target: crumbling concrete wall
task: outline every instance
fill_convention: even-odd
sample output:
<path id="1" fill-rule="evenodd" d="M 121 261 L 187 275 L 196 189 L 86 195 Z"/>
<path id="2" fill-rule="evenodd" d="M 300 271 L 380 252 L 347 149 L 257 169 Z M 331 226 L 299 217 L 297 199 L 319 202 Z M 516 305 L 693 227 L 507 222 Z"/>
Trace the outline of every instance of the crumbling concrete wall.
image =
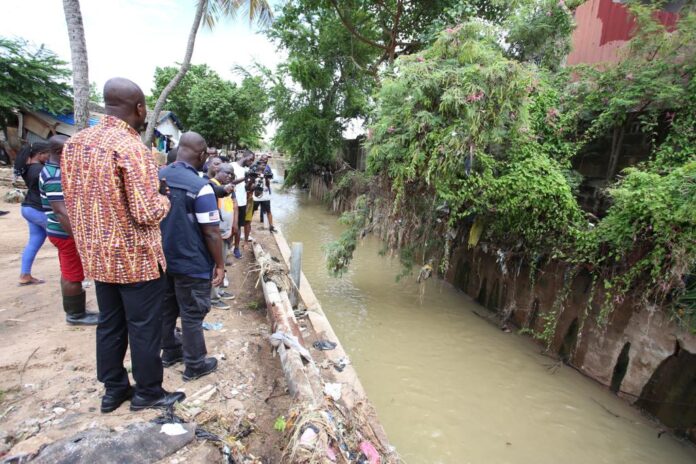
<path id="1" fill-rule="evenodd" d="M 696 389 L 690 387 L 696 377 L 696 363 L 681 362 L 679 369 L 679 381 L 675 380 L 674 370 L 657 375 L 658 368 L 669 359 L 682 353 L 682 358 L 696 353 L 696 336 L 676 324 L 663 309 L 649 305 L 635 298 L 627 298 L 615 307 L 604 322 L 599 321 L 605 294 L 600 284 L 592 281 L 587 271 L 573 273 L 569 265 L 555 261 L 540 265 L 534 273 L 521 258 L 505 255 L 484 243 L 473 249 L 462 246 L 455 250 L 446 279 L 500 317 L 501 321 L 540 334 L 544 332 L 545 318 L 554 313 L 555 326 L 548 351 L 558 354 L 577 369 L 658 417 L 668 426 L 686 434 L 695 433 L 693 421 L 688 422 L 684 408 L 695 408 L 696 400 Z M 672 398 L 681 398 L 678 405 Z"/>

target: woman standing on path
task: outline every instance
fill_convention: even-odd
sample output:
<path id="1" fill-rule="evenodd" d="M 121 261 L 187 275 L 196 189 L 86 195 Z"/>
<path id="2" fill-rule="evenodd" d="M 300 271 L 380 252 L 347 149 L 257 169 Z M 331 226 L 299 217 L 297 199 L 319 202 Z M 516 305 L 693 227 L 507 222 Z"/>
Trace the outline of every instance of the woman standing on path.
<path id="1" fill-rule="evenodd" d="M 47 219 L 41 203 L 39 188 L 39 182 L 40 174 L 48 157 L 50 148 L 47 143 L 40 142 L 24 147 L 17 157 L 15 164 L 15 172 L 23 178 L 28 190 L 24 201 L 21 205 L 21 212 L 29 227 L 29 240 L 22 253 L 21 268 L 19 279 L 19 285 L 28 285 L 44 283 L 41 279 L 34 278 L 31 274 L 31 269 L 36 255 L 46 239 L 46 229 Z"/>

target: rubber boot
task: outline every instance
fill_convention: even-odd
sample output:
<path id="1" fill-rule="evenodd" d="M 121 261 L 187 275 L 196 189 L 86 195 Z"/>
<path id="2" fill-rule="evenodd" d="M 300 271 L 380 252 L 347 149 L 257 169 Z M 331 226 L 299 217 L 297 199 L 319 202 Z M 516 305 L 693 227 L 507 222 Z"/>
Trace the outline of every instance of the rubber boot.
<path id="1" fill-rule="evenodd" d="M 86 311 L 86 293 L 82 292 L 81 294 L 72 296 L 63 296 L 63 305 L 66 316 L 66 322 L 71 325 L 96 325 L 98 322 L 98 313 Z"/>

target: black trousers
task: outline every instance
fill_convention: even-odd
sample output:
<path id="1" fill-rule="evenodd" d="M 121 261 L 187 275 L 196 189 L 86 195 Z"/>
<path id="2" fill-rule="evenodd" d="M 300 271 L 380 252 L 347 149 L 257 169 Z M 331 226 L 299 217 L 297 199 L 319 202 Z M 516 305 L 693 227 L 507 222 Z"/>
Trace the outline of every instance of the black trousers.
<path id="1" fill-rule="evenodd" d="M 167 283 L 163 303 L 162 334 L 162 350 L 167 354 L 174 354 L 183 349 L 184 362 L 187 368 L 196 369 L 203 367 L 207 352 L 202 325 L 204 318 L 210 309 L 211 295 L 211 280 L 167 273 L 166 279 Z M 181 317 L 182 333 L 181 338 L 176 337 L 174 332 L 178 316 Z"/>
<path id="2" fill-rule="evenodd" d="M 128 373 L 122 364 L 130 341 L 132 368 L 136 392 L 142 397 L 150 399 L 159 398 L 162 394 L 163 369 L 160 354 L 162 322 L 162 303 L 165 281 L 163 277 L 150 281 L 131 284 L 115 284 L 96 281 L 95 287 L 99 311 L 99 320 L 96 333 L 97 349 L 97 379 L 105 384 L 107 392 L 117 394 L 126 390 L 129 386 Z"/>

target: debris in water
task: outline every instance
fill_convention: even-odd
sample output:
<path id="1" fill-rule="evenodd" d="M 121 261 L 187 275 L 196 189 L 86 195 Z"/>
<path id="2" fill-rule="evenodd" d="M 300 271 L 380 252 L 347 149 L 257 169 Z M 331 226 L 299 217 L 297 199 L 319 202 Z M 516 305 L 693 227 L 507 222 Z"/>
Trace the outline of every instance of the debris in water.
<path id="1" fill-rule="evenodd" d="M 419 283 L 423 282 L 432 276 L 433 267 L 432 266 L 433 263 L 431 259 L 428 263 L 421 267 L 419 274 L 417 278 L 417 283 Z"/>

